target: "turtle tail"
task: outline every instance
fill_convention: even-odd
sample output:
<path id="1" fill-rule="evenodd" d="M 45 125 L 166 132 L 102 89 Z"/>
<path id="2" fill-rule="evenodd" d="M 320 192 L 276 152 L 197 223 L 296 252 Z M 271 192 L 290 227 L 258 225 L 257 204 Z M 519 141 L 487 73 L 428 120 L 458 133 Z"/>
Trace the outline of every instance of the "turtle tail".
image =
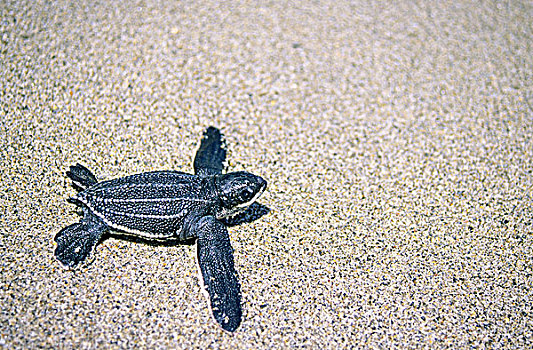
<path id="1" fill-rule="evenodd" d="M 89 187 L 97 183 L 97 180 L 93 173 L 81 164 L 77 163 L 76 165 L 70 167 L 70 170 L 65 173 L 73 182 L 74 186 L 81 190 L 84 190 Z"/>
<path id="2" fill-rule="evenodd" d="M 86 212 L 84 218 L 79 222 L 66 227 L 56 234 L 54 240 L 58 243 L 54 255 L 65 267 L 74 268 L 87 259 L 108 227 L 105 223 L 91 213 Z"/>

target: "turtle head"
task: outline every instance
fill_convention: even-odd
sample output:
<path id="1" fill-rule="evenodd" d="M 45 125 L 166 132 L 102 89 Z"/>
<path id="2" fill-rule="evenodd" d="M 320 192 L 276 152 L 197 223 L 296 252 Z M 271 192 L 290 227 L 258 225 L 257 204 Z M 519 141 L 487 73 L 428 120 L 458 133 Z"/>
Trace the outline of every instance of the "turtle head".
<path id="1" fill-rule="evenodd" d="M 215 185 L 220 199 L 224 208 L 229 209 L 228 215 L 233 214 L 247 207 L 257 200 L 257 199 L 265 190 L 267 183 L 263 178 L 246 172 L 233 172 L 233 173 L 215 176 Z"/>

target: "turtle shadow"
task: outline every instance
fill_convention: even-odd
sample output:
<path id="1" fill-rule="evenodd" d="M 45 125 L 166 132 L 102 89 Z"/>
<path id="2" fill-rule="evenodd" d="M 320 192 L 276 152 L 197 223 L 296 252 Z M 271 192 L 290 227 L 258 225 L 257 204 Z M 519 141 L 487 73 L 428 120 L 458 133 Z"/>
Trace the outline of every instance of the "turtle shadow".
<path id="1" fill-rule="evenodd" d="M 196 238 L 186 240 L 174 239 L 157 240 L 145 238 L 139 236 L 135 236 L 119 231 L 109 231 L 103 235 L 101 242 L 109 238 L 114 238 L 135 243 L 145 244 L 151 246 L 164 246 L 171 247 L 181 245 L 191 246 L 195 244 Z M 238 226 L 239 225 L 252 222 L 269 213 L 270 209 L 264 205 L 254 202 L 244 211 L 230 218 L 226 218 L 219 220 L 222 222 L 228 227 Z"/>
<path id="2" fill-rule="evenodd" d="M 224 218 L 219 221 L 223 222 L 226 226 L 231 227 L 239 225 L 246 223 L 250 223 L 256 220 L 269 213 L 270 209 L 264 205 L 260 204 L 261 203 L 254 202 L 244 211 L 230 218 Z"/>
<path id="3" fill-rule="evenodd" d="M 144 244 L 150 246 L 164 246 L 171 247 L 175 246 L 184 245 L 190 246 L 195 244 L 196 240 L 195 238 L 186 240 L 172 239 L 166 239 L 162 241 L 135 236 L 130 235 L 119 231 L 112 231 L 105 233 L 100 243 L 108 239 L 109 238 L 113 238 L 134 243 Z"/>

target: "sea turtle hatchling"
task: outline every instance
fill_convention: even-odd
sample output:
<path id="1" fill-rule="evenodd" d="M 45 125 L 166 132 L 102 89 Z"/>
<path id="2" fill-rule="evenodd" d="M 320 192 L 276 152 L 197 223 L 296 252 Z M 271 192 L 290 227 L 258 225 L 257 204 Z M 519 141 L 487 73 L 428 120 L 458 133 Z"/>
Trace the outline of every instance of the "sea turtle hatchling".
<path id="1" fill-rule="evenodd" d="M 111 230 L 151 240 L 163 241 L 167 240 L 182 241 L 196 239 L 198 261 L 204 286 L 209 296 L 210 306 L 214 317 L 224 330 L 234 332 L 240 324 L 242 316 L 240 286 L 234 265 L 233 253 L 227 229 L 222 220 L 243 211 L 263 193 L 267 184 L 263 178 L 246 172 L 222 173 L 226 152 L 220 131 L 210 126 L 205 132 L 194 160 L 195 175 L 174 171 L 154 171 L 101 182 L 86 168 L 78 164 L 71 167 L 67 175 L 81 192 L 68 200 L 83 208 L 82 220 L 65 228 L 54 237 L 57 244 L 54 256 L 67 267 L 74 268 L 87 259 L 105 232 Z"/>

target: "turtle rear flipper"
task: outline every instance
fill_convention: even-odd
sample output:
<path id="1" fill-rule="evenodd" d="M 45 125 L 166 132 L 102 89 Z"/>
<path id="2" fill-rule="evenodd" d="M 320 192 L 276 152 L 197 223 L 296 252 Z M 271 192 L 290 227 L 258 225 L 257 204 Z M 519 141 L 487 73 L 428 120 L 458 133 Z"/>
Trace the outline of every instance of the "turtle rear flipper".
<path id="1" fill-rule="evenodd" d="M 54 239 L 58 243 L 55 252 L 55 256 L 65 267 L 73 268 L 77 267 L 81 262 L 85 261 L 93 250 L 103 234 L 108 228 L 106 224 L 94 215 L 86 211 L 83 220 L 78 223 L 66 227 L 57 234 Z"/>
<path id="2" fill-rule="evenodd" d="M 69 171 L 65 174 L 73 181 L 74 186 L 81 190 L 84 190 L 89 187 L 97 183 L 97 180 L 93 173 L 85 167 L 78 163 L 75 166 L 71 166 Z"/>
<path id="3" fill-rule="evenodd" d="M 242 315 L 240 286 L 234 266 L 233 251 L 231 246 L 227 229 L 222 223 L 218 221 L 212 216 L 206 216 L 197 221 L 191 228 L 198 235 L 197 246 L 197 254 L 198 262 L 202 275 L 204 286 L 208 293 L 211 310 L 215 319 L 224 330 L 231 332 L 235 331 L 241 323 Z"/>
<path id="4" fill-rule="evenodd" d="M 194 160 L 194 166 L 195 174 L 202 176 L 207 176 L 221 174 L 224 168 L 224 162 L 226 158 L 226 152 L 225 143 L 219 130 L 214 127 L 208 127 L 204 133 L 201 143 Z"/>

